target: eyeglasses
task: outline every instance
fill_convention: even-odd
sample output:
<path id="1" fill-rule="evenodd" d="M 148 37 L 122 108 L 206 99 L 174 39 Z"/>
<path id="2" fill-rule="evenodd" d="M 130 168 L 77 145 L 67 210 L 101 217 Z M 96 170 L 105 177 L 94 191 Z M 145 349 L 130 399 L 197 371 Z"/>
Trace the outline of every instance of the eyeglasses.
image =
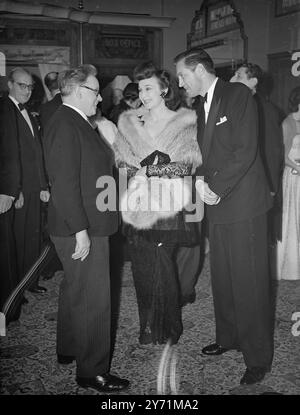
<path id="1" fill-rule="evenodd" d="M 80 87 L 82 87 L 92 91 L 96 96 L 96 98 L 99 94 L 99 90 L 97 89 L 95 89 L 85 85 L 80 85 Z"/>
<path id="2" fill-rule="evenodd" d="M 27 89 L 30 91 L 32 91 L 34 88 L 34 84 L 29 84 L 21 83 L 16 81 L 12 81 L 15 83 L 19 85 L 20 89 L 24 90 Z"/>

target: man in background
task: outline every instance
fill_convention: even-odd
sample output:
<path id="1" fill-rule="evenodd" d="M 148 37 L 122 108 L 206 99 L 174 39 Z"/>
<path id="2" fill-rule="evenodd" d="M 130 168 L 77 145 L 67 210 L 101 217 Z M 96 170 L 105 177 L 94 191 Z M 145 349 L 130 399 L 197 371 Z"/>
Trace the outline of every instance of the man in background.
<path id="1" fill-rule="evenodd" d="M 52 99 L 49 101 L 41 105 L 40 110 L 39 116 L 43 134 L 42 137 L 43 142 L 43 137 L 46 126 L 49 121 L 58 108 L 62 105 L 62 101 L 61 94 L 59 88 L 58 81 L 58 77 L 59 73 L 53 71 L 48 73 L 47 73 L 44 79 L 44 83 L 48 89 L 50 93 Z M 43 240 L 51 245 L 51 249 L 47 255 L 52 258 L 47 266 L 43 271 L 43 279 L 47 280 L 53 277 L 56 271 L 62 270 L 62 265 L 56 253 L 54 246 L 49 238 L 47 222 L 47 204 L 42 211 L 42 218 Z"/>
<path id="2" fill-rule="evenodd" d="M 272 197 L 276 197 L 280 188 L 280 183 L 282 175 L 284 160 L 283 138 L 282 136 L 281 121 L 278 111 L 274 105 L 258 92 L 263 79 L 263 71 L 258 65 L 250 63 L 246 63 L 239 67 L 229 82 L 238 82 L 247 86 L 250 90 L 257 104 L 258 124 L 258 140 L 260 153 L 265 170 Z"/>
<path id="3" fill-rule="evenodd" d="M 50 93 L 52 99 L 49 101 L 41 105 L 40 112 L 40 120 L 42 125 L 43 131 L 45 128 L 47 123 L 55 112 L 59 107 L 62 103 L 61 95 L 58 84 L 58 72 L 49 72 L 44 79 L 44 83 L 48 89 Z"/>
<path id="4" fill-rule="evenodd" d="M 29 100 L 34 86 L 31 74 L 20 66 L 11 71 L 8 77 L 8 85 L 9 95 L 1 100 L 0 138 L 1 158 L 0 168 L 1 172 L 1 213 L 10 217 L 9 221 L 12 227 L 16 250 L 17 282 L 20 282 L 27 272 L 37 259 L 40 253 L 41 236 L 40 231 L 40 216 L 41 202 L 47 202 L 49 198 L 43 162 L 42 151 L 40 140 L 39 130 L 34 118 L 26 109 L 26 104 Z M 35 280 L 29 288 L 31 292 L 42 294 L 47 289 L 38 285 L 38 280 Z M 13 251 L 8 254 L 9 259 Z"/>

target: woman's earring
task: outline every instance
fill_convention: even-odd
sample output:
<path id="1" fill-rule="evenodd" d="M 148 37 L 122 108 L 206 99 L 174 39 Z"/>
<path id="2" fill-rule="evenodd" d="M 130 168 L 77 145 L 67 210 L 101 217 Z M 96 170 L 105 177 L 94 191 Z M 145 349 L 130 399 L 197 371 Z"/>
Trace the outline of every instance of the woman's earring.
<path id="1" fill-rule="evenodd" d="M 163 99 L 166 97 L 167 93 L 166 91 L 162 91 L 161 94 L 160 94 Z"/>

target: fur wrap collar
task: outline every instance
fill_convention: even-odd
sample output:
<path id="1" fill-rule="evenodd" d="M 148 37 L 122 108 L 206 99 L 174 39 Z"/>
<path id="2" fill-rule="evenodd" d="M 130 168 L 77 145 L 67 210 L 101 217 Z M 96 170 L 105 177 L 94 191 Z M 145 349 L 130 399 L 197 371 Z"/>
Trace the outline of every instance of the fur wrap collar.
<path id="1" fill-rule="evenodd" d="M 121 114 L 118 125 L 119 132 L 113 145 L 113 149 L 115 153 L 116 164 L 125 163 L 138 169 L 140 168 L 140 162 L 155 150 L 168 154 L 172 162 L 179 162 L 193 165 L 193 171 L 203 162 L 197 141 L 197 117 L 195 111 L 181 107 L 177 112 L 169 121 L 161 133 L 156 137 L 152 137 L 143 126 L 141 111 L 140 109 L 127 111 Z"/>

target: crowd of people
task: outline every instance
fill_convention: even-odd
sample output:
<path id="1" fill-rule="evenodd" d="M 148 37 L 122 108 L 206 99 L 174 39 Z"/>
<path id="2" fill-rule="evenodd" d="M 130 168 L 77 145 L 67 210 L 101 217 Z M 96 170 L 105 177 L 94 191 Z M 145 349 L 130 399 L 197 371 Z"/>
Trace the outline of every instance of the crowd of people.
<path id="1" fill-rule="evenodd" d="M 259 93 L 263 72 L 258 65 L 247 63 L 238 68 L 229 83 L 217 77 L 212 58 L 202 48 L 193 48 L 178 54 L 174 60 L 176 76 L 148 61 L 136 67 L 119 103 L 104 116 L 101 112 L 100 81 L 95 67 L 89 64 L 47 74 L 44 81 L 52 99 L 40 107 L 39 117 L 33 117 L 26 107 L 34 87 L 32 76 L 25 68 L 13 68 L 8 77 L 8 95 L 0 99 L 0 211 L 1 251 L 0 308 L 38 258 L 41 250 L 41 229 L 45 227 L 56 263 L 64 272 L 59 295 L 56 353 L 59 364 L 68 364 L 76 360 L 76 382 L 83 387 L 91 387 L 101 392 L 121 391 L 131 383 L 110 373 L 111 349 L 110 237 L 120 229 L 125 237 L 131 262 L 140 322 L 139 343 L 144 344 L 177 344 L 183 331 L 181 317 L 182 309 L 187 303 L 195 301 L 195 286 L 199 275 L 204 229 L 209 238 L 211 280 L 215 315 L 216 335 L 214 342 L 202 348 L 203 355 L 216 356 L 233 349 L 242 353 L 246 368 L 240 384 L 251 384 L 261 381 L 271 369 L 273 356 L 273 324 L 271 304 L 270 246 L 277 246 L 277 279 L 300 279 L 299 203 L 300 145 L 300 87 L 291 91 L 289 102 L 290 113 L 283 121 L 277 108 Z M 99 177 L 115 180 L 115 169 L 126 186 L 117 196 L 119 209 L 107 209 L 95 202 L 103 189 L 97 185 Z M 38 284 L 38 275 L 29 287 L 32 292 L 42 294 L 47 290 Z M 41 208 L 47 208 L 47 223 L 41 223 Z M 24 297 L 14 317 L 18 319 Z"/>

